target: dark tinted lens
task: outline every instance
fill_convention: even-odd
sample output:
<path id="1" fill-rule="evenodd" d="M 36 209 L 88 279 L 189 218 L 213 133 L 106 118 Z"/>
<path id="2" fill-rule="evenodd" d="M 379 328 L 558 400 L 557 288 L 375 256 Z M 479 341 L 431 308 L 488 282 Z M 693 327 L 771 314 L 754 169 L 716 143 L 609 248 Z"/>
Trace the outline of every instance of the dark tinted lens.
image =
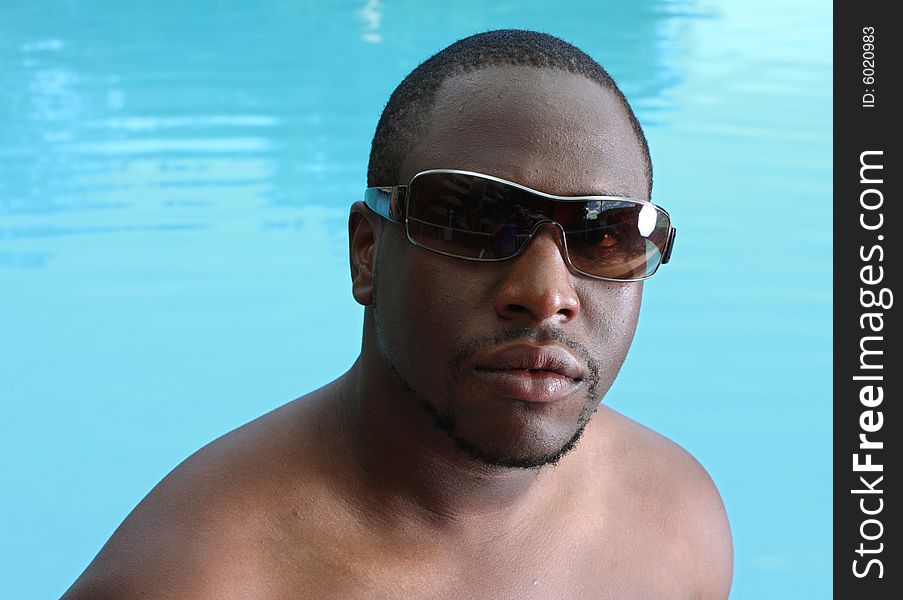
<path id="1" fill-rule="evenodd" d="M 571 222 L 565 228 L 569 256 L 575 267 L 590 274 L 615 279 L 633 279 L 646 277 L 654 273 L 661 263 L 662 253 L 666 245 L 670 224 L 669 216 L 655 206 L 627 201 L 603 201 L 590 201 L 586 206 L 586 217 L 578 223 Z"/>
<path id="2" fill-rule="evenodd" d="M 430 173 L 416 177 L 408 191 L 407 227 L 410 238 L 421 246 L 461 257 L 489 259 L 505 258 L 514 254 L 527 237 L 531 224 L 518 200 L 525 196 L 522 191 L 503 183 L 463 174 Z"/>
<path id="3" fill-rule="evenodd" d="M 576 268 L 588 274 L 614 279 L 636 279 L 651 275 L 659 266 L 670 227 L 668 216 L 655 206 L 624 200 L 557 201 L 507 184 L 477 176 L 453 173 L 429 173 L 417 176 L 408 190 L 407 227 L 411 240 L 424 247 L 463 258 L 504 259 L 514 255 L 528 239 L 536 224 L 552 220 L 560 223 L 565 231 L 569 257 Z"/>

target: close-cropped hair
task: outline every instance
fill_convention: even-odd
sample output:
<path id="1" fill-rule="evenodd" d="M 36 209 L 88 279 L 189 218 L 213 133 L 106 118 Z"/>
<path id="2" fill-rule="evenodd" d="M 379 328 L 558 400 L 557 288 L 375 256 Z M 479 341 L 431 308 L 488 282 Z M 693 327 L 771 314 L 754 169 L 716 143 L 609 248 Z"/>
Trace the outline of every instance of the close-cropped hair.
<path id="1" fill-rule="evenodd" d="M 367 178 L 368 187 L 397 185 L 407 183 L 399 181 L 402 162 L 425 131 L 437 92 L 443 82 L 450 77 L 492 66 L 526 66 L 562 70 L 589 78 L 614 93 L 625 110 L 642 149 L 650 196 L 652 187 L 652 167 L 648 145 L 644 132 L 627 100 L 611 76 L 601 65 L 580 49 L 553 35 L 527 30 L 505 29 L 479 33 L 460 40 L 438 52 L 417 66 L 394 90 L 378 122 L 371 146 Z"/>

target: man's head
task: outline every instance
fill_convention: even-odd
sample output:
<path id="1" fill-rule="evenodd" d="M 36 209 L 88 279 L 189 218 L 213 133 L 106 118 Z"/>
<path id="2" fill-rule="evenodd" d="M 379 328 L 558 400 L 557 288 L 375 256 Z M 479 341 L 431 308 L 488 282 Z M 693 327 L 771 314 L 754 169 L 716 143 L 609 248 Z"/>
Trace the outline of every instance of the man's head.
<path id="1" fill-rule="evenodd" d="M 353 209 L 351 251 L 355 298 L 368 308 L 365 317 L 374 332 L 372 349 L 412 402 L 420 404 L 461 449 L 484 463 L 513 467 L 534 467 L 555 462 L 573 447 L 623 363 L 635 332 L 643 283 L 603 281 L 572 272 L 564 260 L 562 239 L 556 226 L 543 226 L 520 255 L 502 262 L 470 262 L 437 254 L 410 244 L 402 225 L 385 221 L 359 204 Z M 394 92 L 381 119 L 373 142 L 368 177 L 369 186 L 407 184 L 416 173 L 431 169 L 458 169 L 488 174 L 555 195 L 611 195 L 648 199 L 652 172 L 645 138 L 625 99 L 606 72 L 584 53 L 556 38 L 535 32 L 503 31 L 475 35 L 450 46 L 415 69 Z M 568 375 L 502 368 L 532 356 Z M 529 400 L 537 389 L 545 401 Z"/>

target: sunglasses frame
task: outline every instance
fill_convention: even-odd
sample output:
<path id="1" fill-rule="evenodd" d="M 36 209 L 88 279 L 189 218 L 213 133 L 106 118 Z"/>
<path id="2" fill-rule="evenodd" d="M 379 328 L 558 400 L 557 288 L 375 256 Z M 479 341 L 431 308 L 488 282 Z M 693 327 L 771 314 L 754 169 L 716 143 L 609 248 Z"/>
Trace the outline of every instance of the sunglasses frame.
<path id="1" fill-rule="evenodd" d="M 662 264 L 666 264 L 670 259 L 677 231 L 671 224 L 670 214 L 660 206 L 648 201 L 622 196 L 561 196 L 545 193 L 514 182 L 493 176 L 471 171 L 452 169 L 431 169 L 415 174 L 408 185 L 367 187 L 365 191 L 364 202 L 367 207 L 377 214 L 391 222 L 404 225 L 407 238 L 413 245 L 438 254 L 464 260 L 479 262 L 498 262 L 512 259 L 523 253 L 536 233 L 546 224 L 552 224 L 560 230 L 564 253 L 564 258 L 569 268 L 580 274 L 594 279 L 619 282 L 629 282 L 642 281 L 654 275 Z M 418 177 L 431 174 L 447 174 L 472 176 L 508 185 L 552 201 L 565 202 L 609 201 L 627 201 L 638 204 L 651 206 L 668 216 L 669 226 L 668 236 L 661 259 L 652 272 L 642 277 L 623 279 L 600 276 L 581 270 L 572 263 L 567 246 L 567 235 L 562 225 L 553 219 L 543 219 L 533 224 L 527 238 L 518 250 L 509 256 L 500 258 L 487 258 L 462 256 L 431 248 L 418 242 L 411 237 L 408 221 L 408 189 Z"/>

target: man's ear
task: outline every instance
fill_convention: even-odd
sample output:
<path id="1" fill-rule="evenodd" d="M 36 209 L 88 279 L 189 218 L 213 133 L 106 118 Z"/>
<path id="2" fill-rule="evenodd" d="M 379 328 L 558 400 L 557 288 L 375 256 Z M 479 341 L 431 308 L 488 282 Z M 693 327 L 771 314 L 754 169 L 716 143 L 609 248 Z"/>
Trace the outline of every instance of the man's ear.
<path id="1" fill-rule="evenodd" d="M 380 218 L 367 208 L 363 202 L 358 201 L 352 205 L 348 224 L 352 289 L 353 296 L 358 303 L 364 306 L 369 306 L 373 301 L 373 276 L 376 247 L 380 224 L 375 221 Z"/>

